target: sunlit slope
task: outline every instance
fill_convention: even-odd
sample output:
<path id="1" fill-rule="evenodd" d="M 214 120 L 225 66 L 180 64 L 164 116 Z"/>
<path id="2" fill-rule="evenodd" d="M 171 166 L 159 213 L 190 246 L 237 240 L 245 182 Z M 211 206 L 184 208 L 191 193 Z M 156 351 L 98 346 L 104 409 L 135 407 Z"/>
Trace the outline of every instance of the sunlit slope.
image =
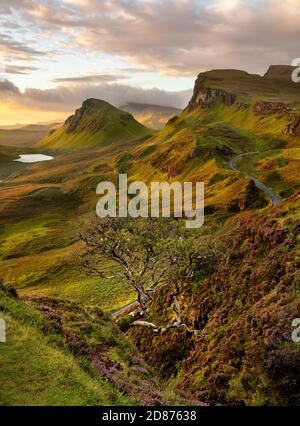
<path id="1" fill-rule="evenodd" d="M 97 200 L 96 187 L 100 181 L 117 182 L 119 173 L 126 172 L 130 180 L 153 181 L 197 181 L 205 183 L 205 218 L 207 225 L 213 221 L 224 220 L 233 214 L 250 209 L 257 209 L 257 204 L 252 202 L 254 197 L 259 199 L 249 184 L 249 179 L 227 167 L 230 158 L 242 153 L 254 152 L 237 162 L 239 168 L 255 176 L 271 188 L 284 200 L 293 195 L 299 186 L 300 163 L 299 158 L 299 131 L 297 127 L 297 108 L 292 104 L 265 102 L 263 94 L 259 97 L 251 97 L 248 103 L 243 103 L 222 92 L 213 92 L 207 87 L 196 83 L 192 104 L 181 114 L 171 119 L 165 127 L 154 135 L 140 139 L 100 145 L 83 150 L 79 149 L 55 153 L 55 159 L 49 162 L 31 165 L 18 164 L 18 170 L 12 160 L 11 153 L 3 152 L 3 167 L 8 169 L 2 177 L 0 196 L 0 224 L 4 241 L 0 247 L 0 275 L 17 287 L 22 295 L 49 295 L 75 299 L 84 304 L 94 301 L 100 306 L 109 311 L 129 302 L 132 294 L 113 280 L 99 280 L 99 284 L 85 274 L 73 255 L 80 253 L 78 244 L 79 232 L 84 216 L 89 212 L 94 213 Z M 84 119 L 78 121 L 76 129 L 82 131 L 82 122 L 89 123 L 90 128 L 96 129 L 97 114 L 91 119 L 84 114 Z M 245 73 L 228 71 L 223 73 L 228 91 L 228 74 L 236 78 L 229 83 L 238 85 L 237 76 Z M 284 91 L 285 82 L 281 83 L 280 76 L 282 72 L 275 67 L 278 91 Z M 271 205 L 262 192 L 260 207 L 268 209 Z M 222 76 L 220 71 L 218 78 L 214 83 L 222 85 Z M 246 90 L 241 78 L 239 89 L 241 93 Z M 267 110 L 257 111 L 257 106 L 267 105 Z M 245 79 L 249 81 L 252 77 L 248 75 Z"/>
<path id="2" fill-rule="evenodd" d="M 247 103 L 253 99 L 257 98 L 259 100 L 270 102 L 277 102 L 289 104 L 294 103 L 300 104 L 300 87 L 298 83 L 293 82 L 292 77 L 292 73 L 295 68 L 291 66 L 278 66 L 274 65 L 269 67 L 268 71 L 262 76 L 254 74 L 250 74 L 244 71 L 231 69 L 221 70 L 213 70 L 208 72 L 200 73 L 196 82 L 194 94 L 190 104 L 194 102 L 196 93 L 197 94 L 201 86 L 207 89 L 222 89 L 237 97 L 237 101 Z"/>
<path id="3" fill-rule="evenodd" d="M 300 114 L 299 110 L 300 94 L 300 86 L 292 82 L 291 77 L 293 68 L 286 66 L 272 66 L 264 77 L 236 70 L 218 70 L 200 74 L 196 82 L 192 99 L 183 113 L 170 119 L 166 126 L 152 138 L 148 139 L 143 146 L 139 148 L 139 158 L 133 165 L 131 169 L 135 175 L 141 174 L 145 177 L 152 178 L 158 173 L 168 179 L 176 179 L 201 177 L 203 169 L 209 164 L 226 169 L 228 160 L 234 156 L 242 153 L 253 152 L 264 153 L 264 157 L 278 155 L 278 150 L 295 149 L 300 148 Z M 213 167 L 207 178 L 208 182 L 216 171 Z M 141 158 L 143 158 L 143 167 L 141 167 Z"/>
<path id="4" fill-rule="evenodd" d="M 100 405 L 129 404 L 130 398 L 122 397 L 116 388 L 105 380 L 93 365 L 86 369 L 84 358 L 79 356 L 80 350 L 79 345 L 77 351 L 69 345 L 64 334 L 68 331 L 63 329 L 57 315 L 49 315 L 50 307 L 47 318 L 39 311 L 10 296 L 0 284 L 1 317 L 6 323 L 6 343 L 1 343 L 0 360 L 1 377 L 0 400 L 0 405 Z M 102 325 L 98 325 L 104 336 L 112 332 L 113 324 L 102 320 Z M 80 311 L 73 306 L 74 318 L 80 319 Z M 81 344 L 78 336 L 77 345 Z"/>
<path id="5" fill-rule="evenodd" d="M 36 146 L 38 148 L 45 148 L 55 150 L 75 150 L 84 149 L 101 146 L 101 145 L 117 143 L 139 139 L 151 134 L 151 130 L 147 128 L 134 119 L 132 115 L 116 108 L 104 101 L 96 99 L 87 99 L 78 110 L 76 110 L 75 114 L 68 118 L 62 127 L 52 132 L 45 138 L 40 141 Z"/>

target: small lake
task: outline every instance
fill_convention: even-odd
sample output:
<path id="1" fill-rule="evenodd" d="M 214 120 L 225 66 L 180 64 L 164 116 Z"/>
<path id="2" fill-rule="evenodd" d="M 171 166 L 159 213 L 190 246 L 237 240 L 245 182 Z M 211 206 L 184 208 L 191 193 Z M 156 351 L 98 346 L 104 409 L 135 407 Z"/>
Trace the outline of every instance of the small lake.
<path id="1" fill-rule="evenodd" d="M 13 161 L 16 161 L 24 163 L 33 163 L 45 161 L 49 161 L 53 159 L 54 157 L 42 154 L 22 154 L 24 155 L 19 155 L 19 158 Z"/>

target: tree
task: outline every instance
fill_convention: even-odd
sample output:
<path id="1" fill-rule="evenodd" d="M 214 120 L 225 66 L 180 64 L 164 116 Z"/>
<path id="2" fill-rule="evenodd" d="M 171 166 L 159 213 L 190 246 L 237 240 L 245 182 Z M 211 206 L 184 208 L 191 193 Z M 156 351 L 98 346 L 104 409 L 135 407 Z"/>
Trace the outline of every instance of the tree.
<path id="1" fill-rule="evenodd" d="M 180 307 L 175 294 L 173 296 L 173 304 L 176 315 L 176 321 L 161 327 L 141 319 L 150 309 L 154 295 L 160 287 L 171 282 L 192 279 L 201 259 L 207 259 L 208 254 L 203 251 L 197 235 L 196 231 L 182 229 L 178 221 L 155 219 L 141 219 L 137 220 L 118 218 L 108 218 L 102 219 L 98 218 L 87 224 L 81 236 L 85 244 L 85 251 L 83 257 L 84 264 L 90 272 L 103 277 L 103 271 L 101 267 L 103 257 L 114 262 L 113 269 L 114 274 L 129 284 L 136 293 L 139 306 L 139 319 L 131 323 L 131 326 L 145 326 L 158 333 L 163 333 L 172 328 L 188 327 L 181 319 Z"/>

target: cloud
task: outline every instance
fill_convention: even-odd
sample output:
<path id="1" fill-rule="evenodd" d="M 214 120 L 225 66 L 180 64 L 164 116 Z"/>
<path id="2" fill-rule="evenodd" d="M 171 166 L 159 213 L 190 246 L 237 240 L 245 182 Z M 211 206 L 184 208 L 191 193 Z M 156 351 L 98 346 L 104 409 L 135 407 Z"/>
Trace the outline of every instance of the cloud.
<path id="1" fill-rule="evenodd" d="M 76 77 L 66 77 L 56 78 L 52 80 L 52 82 L 61 83 L 66 83 L 81 84 L 92 83 L 111 82 L 115 82 L 122 79 L 126 78 L 125 76 L 119 75 L 107 75 L 109 74 L 102 75 L 98 74 L 100 75 L 95 74 L 97 75 L 80 76 Z"/>
<path id="2" fill-rule="evenodd" d="M 17 95 L 18 98 L 21 94 L 18 88 L 13 83 L 8 80 L 4 79 L 6 80 L 0 80 L 0 96 L 10 95 Z"/>
<path id="3" fill-rule="evenodd" d="M 4 70 L 6 74 L 17 74 L 24 75 L 28 74 L 33 71 L 35 71 L 39 69 L 38 67 L 29 66 L 15 65 L 6 65 Z"/>
<path id="4" fill-rule="evenodd" d="M 103 52 L 122 57 L 134 67 L 154 69 L 162 74 L 173 75 L 194 75 L 203 70 L 214 68 L 240 68 L 255 72 L 263 72 L 270 63 L 290 63 L 291 59 L 299 56 L 300 20 L 299 0 L 259 0 L 169 0 L 49 0 L 45 1 L 29 0 L 1 0 L 0 10 L 5 19 L 11 18 L 16 10 L 22 18 L 22 26 L 40 35 L 53 34 L 53 44 L 59 43 L 62 51 L 67 42 L 74 54 Z M 35 57 L 44 53 L 31 44 L 24 43 L 22 36 L 19 41 L 4 40 L 0 46 L 8 49 L 12 56 L 16 54 Z"/>
<path id="5" fill-rule="evenodd" d="M 116 106 L 124 105 L 129 102 L 145 103 L 171 106 L 181 108 L 186 106 L 191 96 L 192 91 L 188 90 L 180 92 L 169 92 L 156 89 L 152 89 L 146 90 L 125 85 L 108 83 L 61 86 L 51 89 L 44 90 L 29 88 L 22 92 L 10 81 L 6 80 L 0 83 L 0 101 L 5 102 L 9 101 L 10 106 L 20 109 L 30 109 L 34 111 L 64 112 L 69 114 L 81 105 L 84 100 L 91 97 L 105 100 Z"/>
<path id="6" fill-rule="evenodd" d="M 22 60 L 32 60 L 42 56 L 46 56 L 46 53 L 28 46 L 24 43 L 14 40 L 11 36 L 4 34 L 0 34 L 0 51 L 4 60 L 12 60 L 10 59 L 17 60 L 15 59 Z"/>

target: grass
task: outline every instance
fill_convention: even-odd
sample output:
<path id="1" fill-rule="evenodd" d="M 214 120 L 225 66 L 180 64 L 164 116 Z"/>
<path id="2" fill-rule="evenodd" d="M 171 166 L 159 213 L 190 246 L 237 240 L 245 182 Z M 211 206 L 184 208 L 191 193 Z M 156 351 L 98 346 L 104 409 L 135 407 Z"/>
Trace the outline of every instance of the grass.
<path id="1" fill-rule="evenodd" d="M 84 102 L 81 108 L 75 112 L 75 114 L 67 120 L 63 126 L 50 134 L 39 142 L 35 148 L 48 148 L 62 150 L 77 150 L 90 148 L 115 143 L 120 143 L 133 140 L 144 137 L 152 133 L 153 131 L 144 126 L 133 118 L 131 115 L 114 107 L 106 102 L 94 99 L 91 99 Z"/>
<path id="2" fill-rule="evenodd" d="M 276 193 L 284 198 L 288 197 L 294 193 L 299 187 L 300 159 L 300 152 L 299 148 L 290 148 L 292 149 L 268 150 L 268 151 L 241 158 L 237 163 L 238 167 L 242 170 L 255 176 L 260 179 L 260 180 L 274 189 Z"/>
<path id="3" fill-rule="evenodd" d="M 95 370 L 90 372 L 83 368 L 78 359 L 63 346 L 57 347 L 53 334 L 49 333 L 47 335 L 42 332 L 43 328 L 49 325 L 44 319 L 41 313 L 17 301 L 7 297 L 0 291 L 1 312 L 1 317 L 6 321 L 7 329 L 7 343 L 1 343 L 0 360 L 1 376 L 0 405 L 115 405 L 119 404 L 126 405 L 134 402 L 123 396 Z"/>
<path id="4" fill-rule="evenodd" d="M 0 405 L 95 405 L 153 405 L 160 401 L 164 404 L 171 400 L 167 399 L 168 394 L 175 404 L 187 405 L 188 401 L 174 391 L 170 392 L 166 385 L 160 382 L 140 356 L 134 345 L 130 343 L 109 315 L 104 314 L 98 306 L 85 306 L 58 298 L 39 297 L 27 298 L 25 302 L 10 295 L 0 282 L 0 299 L 1 317 L 5 320 L 7 328 L 7 343 L 1 343 L 0 360 L 1 376 Z"/>

